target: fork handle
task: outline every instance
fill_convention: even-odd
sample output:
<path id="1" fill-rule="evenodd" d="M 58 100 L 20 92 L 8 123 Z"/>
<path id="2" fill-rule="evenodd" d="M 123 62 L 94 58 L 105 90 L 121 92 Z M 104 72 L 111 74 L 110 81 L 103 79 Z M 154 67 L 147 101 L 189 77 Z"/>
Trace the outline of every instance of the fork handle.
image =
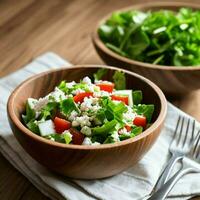
<path id="1" fill-rule="evenodd" d="M 164 200 L 175 184 L 180 178 L 186 174 L 190 173 L 191 172 L 196 172 L 198 171 L 193 168 L 184 168 L 180 170 L 170 179 L 156 192 L 149 198 L 147 199 L 150 200 Z"/>
<path id="2" fill-rule="evenodd" d="M 163 184 L 167 181 L 172 170 L 176 162 L 182 159 L 183 157 L 182 155 L 174 154 L 172 154 L 172 156 L 168 162 L 168 163 L 165 168 L 162 172 L 153 189 L 152 192 L 153 193 L 157 191 L 159 190 L 157 189 L 160 189 Z"/>

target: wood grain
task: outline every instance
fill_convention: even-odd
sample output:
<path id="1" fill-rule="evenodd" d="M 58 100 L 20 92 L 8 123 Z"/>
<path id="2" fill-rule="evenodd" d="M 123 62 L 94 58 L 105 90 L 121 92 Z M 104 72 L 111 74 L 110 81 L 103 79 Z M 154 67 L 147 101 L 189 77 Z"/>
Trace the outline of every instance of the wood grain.
<path id="1" fill-rule="evenodd" d="M 8 116 L 11 127 L 15 136 L 24 149 L 36 160 L 41 164 L 56 172 L 69 177 L 81 179 L 93 179 L 109 177 L 123 171 L 139 161 L 151 147 L 159 135 L 160 131 L 163 126 L 167 110 L 167 103 L 163 93 L 154 83 L 138 75 L 131 72 L 125 71 L 127 89 L 143 90 L 143 103 L 154 104 L 155 106 L 155 110 L 153 116 L 153 124 L 142 133 L 135 137 L 134 138 L 113 144 L 103 144 L 98 146 L 78 145 L 69 144 L 69 145 L 64 144 L 45 139 L 33 133 L 24 126 L 21 122 L 21 116 L 24 112 L 27 99 L 31 97 L 39 99 L 38 98 L 45 96 L 50 92 L 63 80 L 67 80 L 67 82 L 75 81 L 77 82 L 86 76 L 92 77 L 93 75 L 100 67 L 97 66 L 78 65 L 80 66 L 71 66 L 73 68 L 61 69 L 45 72 L 41 74 L 33 76 L 24 82 L 13 91 L 8 101 Z M 113 75 L 117 68 L 106 67 L 108 70 L 107 74 L 104 78 L 109 81 L 112 81 Z"/>
<path id="2" fill-rule="evenodd" d="M 135 3 L 148 2 L 153 0 L 103 0 L 99 1 L 93 0 L 76 0 L 72 1 L 68 0 L 51 0 L 47 1 L 43 0 L 38 1 L 34 0 L 0 0 L 0 45 L 4 48 L 0 48 L 0 58 L 1 62 L 0 69 L 0 76 L 3 76 L 18 69 L 30 61 L 35 57 L 46 51 L 54 51 L 74 64 L 86 64 L 103 63 L 97 55 L 92 45 L 90 35 L 95 25 L 103 16 L 116 9 L 132 5 Z M 41 200 L 46 199 L 31 183 L 16 170 L 0 155 L 0 199 L 4 200 L 35 199 Z M 189 114 L 193 115 L 196 119 L 200 121 L 200 91 L 197 91 L 188 95 L 187 94 L 179 100 L 173 101 L 173 103 Z M 55 11 L 55 3 L 60 13 L 61 11 L 60 17 Z M 15 192 L 8 192 L 8 188 L 10 188 L 12 187 Z M 25 38 L 23 32 L 25 33 L 31 29 Z M 191 0 L 179 0 L 186 2 L 191 2 Z M 193 0 L 192 2 L 199 3 L 199 0 Z M 18 184 L 18 180 L 22 183 Z"/>

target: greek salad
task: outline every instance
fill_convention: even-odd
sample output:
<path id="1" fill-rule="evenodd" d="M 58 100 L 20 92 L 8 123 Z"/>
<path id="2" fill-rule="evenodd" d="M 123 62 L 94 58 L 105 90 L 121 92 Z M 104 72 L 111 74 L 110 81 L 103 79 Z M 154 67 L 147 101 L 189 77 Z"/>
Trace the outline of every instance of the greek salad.
<path id="1" fill-rule="evenodd" d="M 29 130 L 47 139 L 58 142 L 67 144 L 88 145 L 96 145 L 119 142 L 134 137 L 150 126 L 152 115 L 154 111 L 154 105 L 150 104 L 142 104 L 142 91 L 136 90 L 126 89 L 126 79 L 123 72 L 117 71 L 114 73 L 112 82 L 102 79 L 107 72 L 107 69 L 99 69 L 91 79 L 87 76 L 78 82 L 73 81 L 71 82 L 63 81 L 50 93 L 46 96 L 38 99 L 30 98 L 27 99 L 25 112 L 22 116 L 23 122 Z"/>

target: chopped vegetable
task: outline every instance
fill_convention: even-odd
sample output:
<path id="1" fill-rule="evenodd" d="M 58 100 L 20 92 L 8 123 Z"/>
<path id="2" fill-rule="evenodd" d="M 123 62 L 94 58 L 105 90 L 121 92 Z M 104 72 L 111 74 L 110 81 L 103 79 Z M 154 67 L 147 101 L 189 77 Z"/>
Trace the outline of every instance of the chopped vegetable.
<path id="1" fill-rule="evenodd" d="M 114 84 L 112 83 L 99 83 L 95 85 L 101 88 L 99 89 L 110 93 L 113 92 L 114 86 Z"/>
<path id="2" fill-rule="evenodd" d="M 56 133 L 62 133 L 66 130 L 67 130 L 71 127 L 71 123 L 68 121 L 64 119 L 58 118 L 60 117 L 55 117 L 54 122 Z"/>
<path id="3" fill-rule="evenodd" d="M 98 70 L 94 75 L 94 79 L 97 80 L 101 80 L 105 74 L 106 74 L 108 70 L 104 68 L 102 68 Z"/>
<path id="4" fill-rule="evenodd" d="M 27 128 L 36 134 L 50 140 L 66 144 L 89 145 L 95 145 L 113 143 L 134 137 L 150 126 L 152 114 L 153 116 L 154 106 L 152 105 L 141 104 L 142 100 L 142 91 L 136 90 L 126 89 L 126 81 L 125 74 L 119 71 L 115 72 L 112 78 L 115 83 L 105 80 L 98 79 L 106 74 L 107 70 L 97 70 L 99 71 L 93 76 L 96 77 L 93 84 L 91 79 L 86 76 L 78 83 L 74 81 L 68 82 L 62 81 L 57 88 L 56 86 L 54 91 L 42 98 L 37 99 L 29 98 L 26 104 L 26 112 L 21 116 Z M 116 90 L 117 86 L 120 90 Z"/>
<path id="5" fill-rule="evenodd" d="M 173 66 L 195 66 L 200 65 L 200 11 L 189 8 L 181 8 L 176 12 L 169 10 L 165 10 L 149 11 L 145 12 L 134 10 L 114 12 L 108 20 L 98 28 L 98 33 L 101 39 L 108 48 L 120 55 L 131 59 L 154 64 Z"/>
<path id="6" fill-rule="evenodd" d="M 84 135 L 80 132 L 74 128 L 72 128 L 71 127 L 70 132 L 72 135 L 72 143 L 74 144 L 81 145 L 82 144 L 84 139 Z"/>
<path id="7" fill-rule="evenodd" d="M 112 100 L 119 101 L 120 101 L 126 104 L 127 106 L 128 104 L 128 100 L 129 102 L 128 96 L 119 96 L 113 95 L 111 96 Z"/>
<path id="8" fill-rule="evenodd" d="M 126 88 L 126 79 L 123 72 L 118 71 L 117 70 L 114 74 L 113 78 L 115 86 L 117 90 L 125 90 Z"/>
<path id="9" fill-rule="evenodd" d="M 75 103 L 79 103 L 78 102 L 82 103 L 85 97 L 89 97 L 94 95 L 93 94 L 92 92 L 82 92 L 84 93 L 79 93 L 73 97 Z"/>
<path id="10" fill-rule="evenodd" d="M 147 124 L 147 120 L 145 116 L 136 116 L 133 121 L 133 124 L 137 126 L 141 126 L 141 127 L 145 128 Z"/>

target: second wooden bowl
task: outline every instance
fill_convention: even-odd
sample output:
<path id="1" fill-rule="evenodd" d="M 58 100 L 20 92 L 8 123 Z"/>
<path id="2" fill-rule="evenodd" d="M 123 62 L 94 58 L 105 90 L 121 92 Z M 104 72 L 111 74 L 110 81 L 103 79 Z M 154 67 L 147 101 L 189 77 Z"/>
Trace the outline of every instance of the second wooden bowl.
<path id="1" fill-rule="evenodd" d="M 126 71 L 125 72 L 127 83 L 127 88 L 139 89 L 143 91 L 144 99 L 144 103 L 153 104 L 155 105 L 155 111 L 153 117 L 153 123 L 149 128 L 139 135 L 131 139 L 113 144 L 105 144 L 97 146 L 69 145 L 56 142 L 43 138 L 33 133 L 22 124 L 21 120 L 21 116 L 25 109 L 25 104 L 28 97 L 38 98 L 46 95 L 53 90 L 55 86 L 59 84 L 61 80 L 74 81 L 72 80 L 78 81 L 86 76 L 90 76 L 100 68 L 100 66 L 76 66 L 76 67 L 45 72 L 34 76 L 28 79 L 15 89 L 9 99 L 7 106 L 10 125 L 15 136 L 24 149 L 36 160 L 41 164 L 52 170 L 69 177 L 87 179 L 93 179 L 107 177 L 118 173 L 137 163 L 150 148 L 156 140 L 162 128 L 166 114 L 167 106 L 166 100 L 161 90 L 152 82 L 136 74 Z M 112 74 L 119 69 L 112 67 L 106 67 L 109 71 L 109 72 L 106 78 L 111 81 Z"/>
<path id="2" fill-rule="evenodd" d="M 190 66 L 185 67 L 183 66 L 178 67 L 172 66 L 164 66 L 151 64 L 138 61 L 123 57 L 119 55 L 107 48 L 101 40 L 98 35 L 98 30 L 99 26 L 105 22 L 111 15 L 111 14 L 102 19 L 98 24 L 94 31 L 93 36 L 92 34 L 93 43 L 97 52 L 106 64 L 126 69 L 132 71 L 148 78 L 158 85 L 167 95 L 175 97 L 184 95 L 192 91 L 196 90 L 200 88 L 200 66 L 196 67 Z M 189 7 L 195 10 L 200 9 L 200 5 L 198 4 L 175 2 L 152 2 L 150 3 L 140 4 L 123 9 L 118 11 L 134 10 L 134 9 L 144 11 L 166 9 L 176 11 L 183 7 Z"/>

